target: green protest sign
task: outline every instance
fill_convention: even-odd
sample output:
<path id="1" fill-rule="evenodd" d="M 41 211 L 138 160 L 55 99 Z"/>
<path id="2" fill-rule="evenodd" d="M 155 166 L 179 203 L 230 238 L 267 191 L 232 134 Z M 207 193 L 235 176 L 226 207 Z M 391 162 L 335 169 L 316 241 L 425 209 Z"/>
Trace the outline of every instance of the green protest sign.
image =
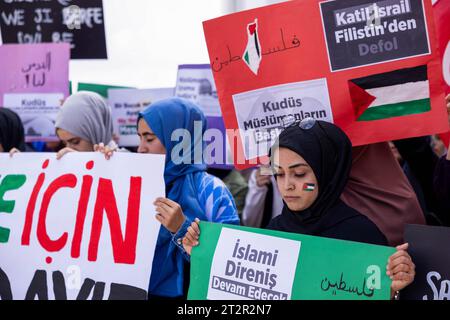
<path id="1" fill-rule="evenodd" d="M 395 248 L 283 232 L 229 225 L 201 222 L 200 245 L 192 249 L 191 264 L 191 277 L 188 298 L 193 300 L 218 299 L 294 300 L 389 300 L 391 280 L 386 274 L 386 266 L 389 256 L 395 252 Z"/>
<path id="2" fill-rule="evenodd" d="M 82 82 L 78 83 L 77 91 L 90 91 L 95 92 L 99 94 L 105 98 L 108 98 L 108 90 L 111 89 L 120 89 L 131 88 L 129 87 L 120 86 L 106 85 L 101 84 L 85 83 L 80 83 Z"/>

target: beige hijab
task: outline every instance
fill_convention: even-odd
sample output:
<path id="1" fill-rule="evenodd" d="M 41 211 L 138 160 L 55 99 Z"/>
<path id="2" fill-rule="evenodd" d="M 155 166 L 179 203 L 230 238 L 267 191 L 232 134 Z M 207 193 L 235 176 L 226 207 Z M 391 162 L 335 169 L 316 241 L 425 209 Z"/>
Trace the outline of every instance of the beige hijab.
<path id="1" fill-rule="evenodd" d="M 388 240 L 389 244 L 394 246 L 403 243 L 403 239 L 404 229 L 406 224 L 425 224 L 425 219 L 418 200 L 414 191 L 403 171 L 394 157 L 387 142 L 373 144 L 352 148 L 353 156 L 352 167 L 349 180 L 341 198 L 346 204 L 354 208 L 366 216 L 375 223 Z"/>

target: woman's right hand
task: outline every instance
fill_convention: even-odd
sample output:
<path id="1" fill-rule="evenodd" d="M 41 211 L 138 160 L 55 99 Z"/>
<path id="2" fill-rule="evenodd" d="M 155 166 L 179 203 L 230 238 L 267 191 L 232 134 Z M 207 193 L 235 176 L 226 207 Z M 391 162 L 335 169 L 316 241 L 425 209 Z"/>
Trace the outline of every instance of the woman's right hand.
<path id="1" fill-rule="evenodd" d="M 57 160 L 61 159 L 65 154 L 72 152 L 76 152 L 77 151 L 73 149 L 68 147 L 66 147 L 57 152 L 56 157 Z"/>
<path id="2" fill-rule="evenodd" d="M 116 151 L 116 148 L 110 148 L 109 146 L 105 146 L 104 143 L 99 143 L 101 144 L 95 144 L 94 147 L 94 151 L 96 152 L 100 152 L 104 154 L 106 160 L 109 160 L 113 155 L 114 151 Z"/>
<path id="3" fill-rule="evenodd" d="M 407 251 L 409 244 L 405 243 L 396 247 L 397 251 L 389 257 L 387 267 L 387 275 L 391 278 L 392 282 L 391 286 L 392 296 L 397 291 L 399 291 L 403 289 L 414 281 L 415 275 L 415 265 Z"/>
<path id="4" fill-rule="evenodd" d="M 191 255 L 192 248 L 199 245 L 199 241 L 200 229 L 199 224 L 200 220 L 197 218 L 190 224 L 192 225 L 188 228 L 186 233 L 182 241 L 183 247 L 186 252 L 190 255 Z"/>
<path id="5" fill-rule="evenodd" d="M 16 148 L 12 148 L 9 152 L 10 157 L 14 157 L 12 156 L 17 153 L 21 153 L 21 151 Z"/>

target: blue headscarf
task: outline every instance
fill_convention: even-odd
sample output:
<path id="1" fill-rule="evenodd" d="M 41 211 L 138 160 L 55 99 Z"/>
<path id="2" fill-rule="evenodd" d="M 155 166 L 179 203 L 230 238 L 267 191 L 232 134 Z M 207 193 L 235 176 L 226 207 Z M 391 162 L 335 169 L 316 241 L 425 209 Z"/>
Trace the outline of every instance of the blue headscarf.
<path id="1" fill-rule="evenodd" d="M 194 175 L 206 171 L 206 166 L 203 161 L 203 150 L 204 146 L 203 135 L 206 129 L 206 120 L 202 111 L 194 104 L 186 100 L 177 98 L 170 98 L 153 103 L 140 113 L 138 121 L 143 118 L 166 149 L 166 158 L 164 176 L 166 187 L 166 197 L 178 203 L 181 207 L 188 220 L 192 221 L 197 217 L 201 220 L 207 220 L 204 210 L 198 199 L 198 189 L 195 183 Z M 149 290 L 149 294 L 174 297 L 183 295 L 184 273 L 184 259 L 181 251 L 172 240 L 172 235 L 165 227 L 161 226 L 156 247 Z M 178 140 L 172 142 L 172 135 L 178 129 L 185 129 L 183 137 L 183 131 L 176 136 Z M 172 157 L 172 153 L 174 149 L 179 152 Z M 182 146 L 186 147 L 181 153 Z M 193 159 L 196 155 L 200 159 Z M 185 163 L 180 163 L 183 159 Z"/>

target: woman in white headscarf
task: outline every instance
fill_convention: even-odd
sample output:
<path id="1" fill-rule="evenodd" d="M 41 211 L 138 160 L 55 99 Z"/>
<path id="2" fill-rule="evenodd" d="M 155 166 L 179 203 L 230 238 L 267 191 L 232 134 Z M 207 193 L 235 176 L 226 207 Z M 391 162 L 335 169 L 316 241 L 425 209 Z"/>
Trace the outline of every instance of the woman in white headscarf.
<path id="1" fill-rule="evenodd" d="M 67 98 L 61 107 L 58 113 L 55 124 L 56 133 L 59 139 L 67 146 L 57 153 L 57 159 L 63 157 L 66 153 L 75 151 L 86 152 L 96 151 L 96 149 L 107 146 L 109 150 L 117 150 L 117 145 L 113 139 L 113 130 L 112 113 L 110 108 L 102 97 L 97 93 L 86 91 L 80 91 Z M 14 147 L 10 152 L 11 155 L 20 151 Z"/>
<path id="2" fill-rule="evenodd" d="M 67 98 L 60 110 L 57 116 L 55 125 L 56 129 L 56 133 L 60 140 L 67 146 L 58 152 L 57 158 L 60 158 L 68 152 L 77 151 L 83 151 L 85 152 L 94 151 L 96 145 L 106 145 L 111 149 L 116 149 L 117 146 L 113 139 L 113 127 L 111 110 L 102 97 L 96 93 L 85 91 L 80 91 Z"/>

